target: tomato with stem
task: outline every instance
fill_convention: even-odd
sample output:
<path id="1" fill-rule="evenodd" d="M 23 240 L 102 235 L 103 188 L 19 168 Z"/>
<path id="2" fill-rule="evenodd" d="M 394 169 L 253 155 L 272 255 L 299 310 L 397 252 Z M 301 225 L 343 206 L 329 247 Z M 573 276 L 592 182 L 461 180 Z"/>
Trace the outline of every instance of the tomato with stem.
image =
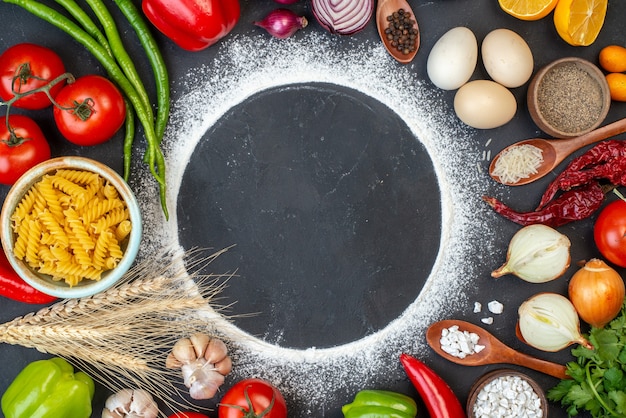
<path id="1" fill-rule="evenodd" d="M 76 79 L 73 83 L 65 85 L 55 98 L 54 117 L 56 125 L 63 136 L 72 143 L 83 146 L 90 146 L 99 144 L 111 139 L 122 126 L 126 116 L 126 108 L 124 98 L 116 86 L 107 78 L 97 75 L 87 75 Z"/>
<path id="2" fill-rule="evenodd" d="M 272 384 L 262 379 L 254 378 L 249 378 L 238 382 L 227 391 L 218 406 L 218 418 L 287 418 L 287 409 L 285 400 L 280 391 Z"/>
<path id="3" fill-rule="evenodd" d="M 34 120 L 26 116 L 20 115 L 9 115 L 8 119 L 1 119 L 4 123 L 0 123 L 0 184 L 11 185 L 30 168 L 50 158 L 51 154 L 50 147 L 41 130 Z"/>
<path id="4" fill-rule="evenodd" d="M 48 96 L 43 91 L 28 95 L 28 92 L 46 85 L 53 80 L 65 73 L 65 67 L 59 55 L 51 49 L 31 43 L 20 43 L 10 47 L 0 54 L 0 96 L 5 103 L 14 98 L 16 94 L 25 95 L 17 99 L 12 105 L 19 108 L 34 110 L 46 108 L 52 104 Z M 58 83 L 50 88 L 49 93 L 53 98 L 62 88 L 64 83 Z"/>
<path id="5" fill-rule="evenodd" d="M 599 214 L 594 225 L 594 240 L 597 247 L 601 254 L 609 261 L 621 267 L 626 267 L 626 201 L 619 199 L 608 204 Z"/>

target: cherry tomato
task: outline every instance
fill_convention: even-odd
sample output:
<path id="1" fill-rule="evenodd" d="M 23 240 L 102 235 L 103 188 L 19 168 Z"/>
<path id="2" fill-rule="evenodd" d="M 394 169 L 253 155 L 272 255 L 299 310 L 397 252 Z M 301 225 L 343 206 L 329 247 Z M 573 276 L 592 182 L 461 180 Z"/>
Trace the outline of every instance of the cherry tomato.
<path id="1" fill-rule="evenodd" d="M 179 412 L 171 415 L 167 418 L 209 418 L 208 416 L 197 412 Z"/>
<path id="2" fill-rule="evenodd" d="M 5 50 L 0 56 L 0 97 L 6 102 L 15 96 L 15 92 L 22 94 L 45 85 L 59 76 L 65 73 L 65 68 L 61 59 L 55 52 L 48 48 L 30 43 L 19 43 Z M 49 98 L 42 91 L 22 97 L 11 105 L 16 107 L 35 110 L 45 108 L 51 105 Z M 61 82 L 51 87 L 50 94 L 54 97 L 62 88 L 65 82 Z"/>
<path id="3" fill-rule="evenodd" d="M 221 400 L 218 406 L 218 418 L 235 418 L 254 417 L 275 418 L 287 418 L 287 408 L 284 398 L 278 389 L 267 381 L 260 379 L 253 378 L 242 380 L 229 389 Z"/>
<path id="4" fill-rule="evenodd" d="M 123 96 L 114 84 L 106 78 L 98 75 L 88 75 L 79 78 L 74 82 L 63 87 L 55 99 L 59 106 L 55 106 L 53 114 L 57 126 L 63 136 L 72 143 L 83 146 L 97 145 L 110 139 L 120 128 L 124 124 L 126 110 Z"/>
<path id="5" fill-rule="evenodd" d="M 621 267 L 626 267 L 626 202 L 620 199 L 608 204 L 599 214 L 594 226 L 594 240 L 599 251 L 607 260 Z"/>
<path id="6" fill-rule="evenodd" d="M 8 185 L 12 185 L 19 177 L 32 167 L 50 158 L 51 154 L 50 147 L 38 125 L 31 118 L 21 115 L 9 115 L 9 123 L 13 132 L 8 131 L 4 118 L 0 125 L 0 183 Z"/>

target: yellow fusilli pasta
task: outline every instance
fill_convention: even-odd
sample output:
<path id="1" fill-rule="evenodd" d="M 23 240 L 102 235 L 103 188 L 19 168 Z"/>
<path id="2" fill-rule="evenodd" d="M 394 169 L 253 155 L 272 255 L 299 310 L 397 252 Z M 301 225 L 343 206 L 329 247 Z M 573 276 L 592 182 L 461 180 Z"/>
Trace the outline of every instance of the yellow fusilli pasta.
<path id="1" fill-rule="evenodd" d="M 115 268 L 123 256 L 123 243 L 127 238 L 132 228 L 128 209 L 115 188 L 96 173 L 82 170 L 73 170 L 63 169 L 47 175 L 31 187 L 17 206 L 11 217 L 13 230 L 15 234 L 14 253 L 17 258 L 24 260 L 36 271 L 51 276 L 53 280 L 62 281 L 73 287 L 84 279 L 99 280 L 103 272 Z"/>

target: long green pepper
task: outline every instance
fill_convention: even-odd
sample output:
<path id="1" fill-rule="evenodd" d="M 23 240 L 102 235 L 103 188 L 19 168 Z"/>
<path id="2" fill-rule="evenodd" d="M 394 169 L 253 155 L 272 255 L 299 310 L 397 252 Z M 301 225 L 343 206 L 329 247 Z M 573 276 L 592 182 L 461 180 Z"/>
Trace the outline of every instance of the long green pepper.
<path id="1" fill-rule="evenodd" d="M 134 29 L 139 40 L 142 45 L 151 64 L 154 74 L 157 98 L 157 113 L 155 125 L 155 132 L 158 138 L 162 140 L 169 117 L 170 103 L 170 98 L 169 75 L 163 57 L 157 44 L 145 20 L 142 15 L 131 0 L 114 0 L 118 7 Z"/>
<path id="2" fill-rule="evenodd" d="M 120 68 L 134 87 L 143 103 L 143 109 L 149 116 L 152 121 L 154 117 L 151 103 L 141 79 L 132 60 L 128 54 L 125 48 L 114 20 L 109 11 L 101 0 L 86 0 L 86 3 L 90 6 L 103 28 L 115 59 L 118 63 Z"/>
<path id="3" fill-rule="evenodd" d="M 55 10 L 34 0 L 3 0 L 4 2 L 17 5 L 62 30 L 71 36 L 89 50 L 104 67 L 111 77 L 123 91 L 132 104 L 143 127 L 148 145 L 146 154 L 150 171 L 159 184 L 159 192 L 162 209 L 166 218 L 169 219 L 166 198 L 165 169 L 165 160 L 159 145 L 160 141 L 155 132 L 153 124 L 153 117 L 145 111 L 142 99 L 115 60 L 95 39 L 73 22 Z"/>

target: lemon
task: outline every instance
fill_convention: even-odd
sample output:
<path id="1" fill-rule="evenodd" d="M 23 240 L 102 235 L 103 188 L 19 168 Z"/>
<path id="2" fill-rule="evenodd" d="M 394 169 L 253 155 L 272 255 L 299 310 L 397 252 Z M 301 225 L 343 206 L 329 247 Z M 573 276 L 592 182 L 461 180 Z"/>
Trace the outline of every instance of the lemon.
<path id="1" fill-rule="evenodd" d="M 559 0 L 554 12 L 554 24 L 558 34 L 564 40 L 571 45 L 576 46 L 587 46 L 592 44 L 596 39 L 604 23 L 607 7 L 608 0 Z"/>
<path id="2" fill-rule="evenodd" d="M 507 13 L 521 20 L 538 20 L 548 15 L 556 6 L 559 0 L 499 0 L 500 7 Z"/>

